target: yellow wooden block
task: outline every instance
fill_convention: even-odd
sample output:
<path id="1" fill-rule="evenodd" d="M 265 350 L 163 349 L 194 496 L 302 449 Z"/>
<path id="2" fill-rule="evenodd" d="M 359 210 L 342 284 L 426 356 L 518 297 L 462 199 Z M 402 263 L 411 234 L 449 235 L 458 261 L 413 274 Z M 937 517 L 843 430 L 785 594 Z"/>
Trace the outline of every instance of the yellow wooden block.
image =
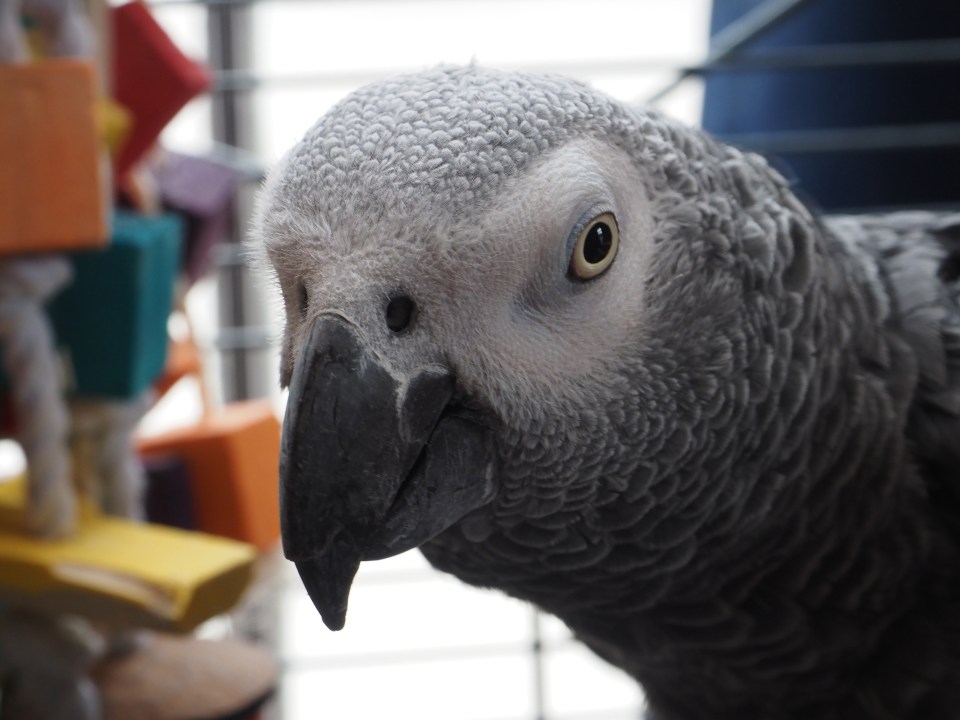
<path id="1" fill-rule="evenodd" d="M 122 106 L 109 98 L 98 98 L 95 104 L 96 121 L 99 135 L 112 157 L 117 156 L 132 127 L 132 114 Z"/>
<path id="2" fill-rule="evenodd" d="M 110 623 L 186 632 L 215 615 L 228 611 L 237 601 L 252 577 L 255 552 L 249 545 L 222 538 L 108 517 L 87 506 L 81 513 L 76 534 L 60 541 L 35 538 L 26 533 L 21 511 L 25 494 L 23 479 L 0 483 L 0 602 L 63 613 L 74 613 Z"/>

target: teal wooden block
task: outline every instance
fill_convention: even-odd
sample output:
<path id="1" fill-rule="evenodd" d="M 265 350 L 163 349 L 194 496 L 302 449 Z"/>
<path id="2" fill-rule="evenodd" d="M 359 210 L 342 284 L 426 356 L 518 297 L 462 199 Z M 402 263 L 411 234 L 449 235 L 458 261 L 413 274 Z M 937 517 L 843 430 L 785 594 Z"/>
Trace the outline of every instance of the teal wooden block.
<path id="1" fill-rule="evenodd" d="M 74 281 L 50 303 L 49 310 L 58 344 L 65 352 L 72 371 L 73 391 L 76 395 L 122 399 L 135 397 L 151 385 L 163 368 L 167 349 L 167 321 L 171 310 L 183 235 L 182 221 L 176 215 L 143 216 L 119 211 L 115 216 L 111 243 L 103 250 L 70 253 L 75 273 Z"/>

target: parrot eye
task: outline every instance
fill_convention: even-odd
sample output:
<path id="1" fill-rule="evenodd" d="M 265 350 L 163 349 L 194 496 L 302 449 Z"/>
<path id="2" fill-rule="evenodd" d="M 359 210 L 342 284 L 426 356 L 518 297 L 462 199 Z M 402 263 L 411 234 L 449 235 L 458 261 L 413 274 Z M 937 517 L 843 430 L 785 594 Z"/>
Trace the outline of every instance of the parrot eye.
<path id="1" fill-rule="evenodd" d="M 617 254 L 619 242 L 619 232 L 616 219 L 612 213 L 606 212 L 591 219 L 580 232 L 575 243 L 569 265 L 568 275 L 579 280 L 589 280 L 598 276 L 608 269 Z"/>

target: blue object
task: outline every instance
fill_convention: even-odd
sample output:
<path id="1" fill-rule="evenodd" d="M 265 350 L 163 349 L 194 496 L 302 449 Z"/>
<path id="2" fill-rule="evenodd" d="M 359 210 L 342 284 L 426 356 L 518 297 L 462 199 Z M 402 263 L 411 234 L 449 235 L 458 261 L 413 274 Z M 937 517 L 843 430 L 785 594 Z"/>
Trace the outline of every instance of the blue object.
<path id="1" fill-rule="evenodd" d="M 703 120 L 704 128 L 736 144 L 738 135 L 786 131 L 960 122 L 960 65 L 929 64 L 770 70 L 720 70 L 707 74 Z M 801 192 L 810 196 L 824 209 L 857 208 L 954 202 L 960 198 L 956 167 L 960 167 L 960 146 L 939 148 L 789 153 L 779 157 L 795 177 Z M 839 2 L 812 0 L 740 51 L 743 58 L 767 50 L 823 45 L 960 38 L 960 3 L 937 0 L 846 0 Z M 711 28 L 712 35 L 760 4 L 761 0 L 714 0 Z"/>
<path id="2" fill-rule="evenodd" d="M 171 311 L 181 249 L 183 229 L 181 220 L 176 215 L 142 216 L 119 211 L 114 219 L 111 243 L 103 250 L 77 252 L 70 255 L 75 274 L 74 281 L 49 304 L 49 312 L 58 344 L 68 357 L 73 377 L 72 392 L 77 395 L 121 399 L 133 398 L 148 388 L 163 369 L 167 348 L 167 321 Z"/>

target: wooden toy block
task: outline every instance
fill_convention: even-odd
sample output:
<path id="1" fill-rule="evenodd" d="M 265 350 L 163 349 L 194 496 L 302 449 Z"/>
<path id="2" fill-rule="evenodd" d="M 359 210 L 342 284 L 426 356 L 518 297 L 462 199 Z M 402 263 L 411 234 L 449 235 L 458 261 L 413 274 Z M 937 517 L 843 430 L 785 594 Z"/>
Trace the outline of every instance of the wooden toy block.
<path id="1" fill-rule="evenodd" d="M 100 167 L 100 147 L 95 117 L 93 68 L 88 62 L 59 59 L 23 65 L 0 65 L 0 236 L 0 254 L 50 251 L 102 246 L 108 238 L 108 200 L 105 196 Z"/>
<path id="2" fill-rule="evenodd" d="M 150 522 L 188 530 L 198 529 L 191 490 L 189 470 L 184 460 L 174 456 L 155 455 L 144 459 L 143 463 L 146 476 L 145 501 L 145 517 Z"/>
<path id="3" fill-rule="evenodd" d="M 203 531 L 248 542 L 263 550 L 271 548 L 279 537 L 278 467 L 279 457 L 280 424 L 269 401 L 250 401 L 230 405 L 206 417 L 197 425 L 156 436 L 138 440 L 139 451 L 146 458 L 160 454 L 174 455 L 184 458 L 189 469 L 199 528 Z"/>
<path id="4" fill-rule="evenodd" d="M 112 9 L 113 87 L 115 99 L 133 114 L 133 127 L 117 158 L 116 167 L 118 175 L 124 175 L 144 154 L 153 144 L 165 126 L 187 102 L 211 86 L 211 76 L 204 67 L 183 55 L 152 17 L 145 3 L 131 2 Z"/>
<path id="5" fill-rule="evenodd" d="M 25 484 L 22 479 L 0 483 L 0 602 L 46 612 L 79 614 L 117 626 L 125 624 L 181 632 L 189 631 L 207 619 L 231 609 L 251 580 L 256 555 L 251 546 L 229 540 L 155 525 L 141 524 L 101 515 L 90 505 L 83 506 L 75 534 L 63 540 L 40 540 L 26 533 L 23 512 Z"/>
<path id="6" fill-rule="evenodd" d="M 202 372 L 202 363 L 199 351 L 193 339 L 184 339 L 169 341 L 166 361 L 162 372 L 155 382 L 154 387 L 158 397 L 162 396 L 181 379 L 188 376 L 200 377 Z"/>
<path id="7" fill-rule="evenodd" d="M 9 388 L 4 386 L 4 379 L 0 377 L 0 438 L 11 437 L 16 433 L 16 427 L 13 412 L 13 403 L 11 394 Z"/>
<path id="8" fill-rule="evenodd" d="M 132 117 L 129 111 L 114 101 L 107 98 L 99 98 L 95 106 L 99 135 L 113 159 L 119 154 L 120 150 L 129 134 L 132 126 Z"/>
<path id="9" fill-rule="evenodd" d="M 144 645 L 130 653 L 109 659 L 93 669 L 92 677 L 101 695 L 104 720 L 254 720 L 277 684 L 278 664 L 272 654 L 249 643 L 232 640 L 217 641 L 149 634 Z"/>
<path id="10" fill-rule="evenodd" d="M 194 283 L 210 269 L 213 248 L 225 239 L 229 229 L 233 204 L 239 180 L 238 174 L 234 169 L 213 160 L 165 152 L 151 167 L 164 207 L 185 216 L 187 230 L 183 266 L 189 281 Z"/>
<path id="11" fill-rule="evenodd" d="M 65 350 L 72 371 L 75 393 L 79 396 L 126 399 L 139 395 L 153 383 L 164 367 L 167 345 L 167 320 L 171 310 L 181 244 L 182 224 L 175 215 L 145 216 L 117 212 L 111 245 L 102 251 L 71 254 L 75 275 L 73 283 L 52 301 L 49 310 L 58 344 Z"/>

